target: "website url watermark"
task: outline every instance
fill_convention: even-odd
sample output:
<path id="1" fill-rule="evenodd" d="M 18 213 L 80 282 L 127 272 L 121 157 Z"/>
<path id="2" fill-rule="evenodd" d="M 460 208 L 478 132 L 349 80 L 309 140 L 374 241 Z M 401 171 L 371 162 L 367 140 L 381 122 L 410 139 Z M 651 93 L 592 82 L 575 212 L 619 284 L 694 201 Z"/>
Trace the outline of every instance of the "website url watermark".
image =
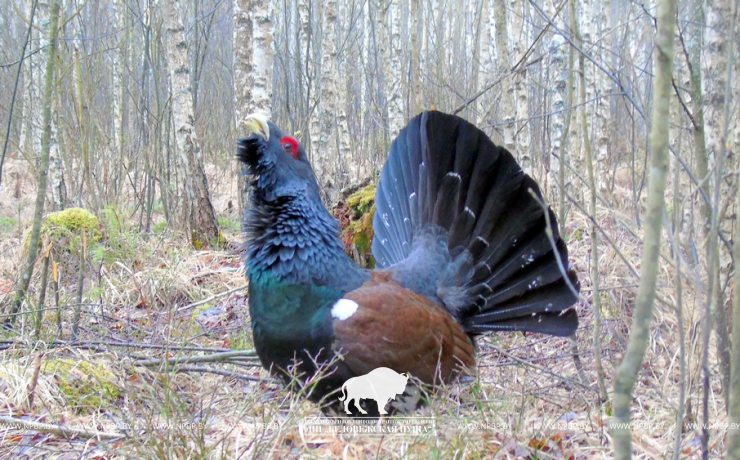
<path id="1" fill-rule="evenodd" d="M 402 418 L 397 418 L 308 418 L 301 420 L 300 429 L 303 434 L 322 434 L 385 435 L 422 435 L 427 434 L 436 435 L 436 422 L 435 418 L 412 417 Z"/>

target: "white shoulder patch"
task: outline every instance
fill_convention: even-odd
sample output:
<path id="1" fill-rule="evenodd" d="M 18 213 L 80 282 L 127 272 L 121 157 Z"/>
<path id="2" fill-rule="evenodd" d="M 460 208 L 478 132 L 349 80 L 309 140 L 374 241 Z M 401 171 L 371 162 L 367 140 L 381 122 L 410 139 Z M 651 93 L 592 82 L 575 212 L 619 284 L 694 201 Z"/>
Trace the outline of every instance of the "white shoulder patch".
<path id="1" fill-rule="evenodd" d="M 359 306 L 357 303 L 349 299 L 341 298 L 333 305 L 331 312 L 331 317 L 341 320 L 345 320 L 352 316 L 356 311 Z"/>

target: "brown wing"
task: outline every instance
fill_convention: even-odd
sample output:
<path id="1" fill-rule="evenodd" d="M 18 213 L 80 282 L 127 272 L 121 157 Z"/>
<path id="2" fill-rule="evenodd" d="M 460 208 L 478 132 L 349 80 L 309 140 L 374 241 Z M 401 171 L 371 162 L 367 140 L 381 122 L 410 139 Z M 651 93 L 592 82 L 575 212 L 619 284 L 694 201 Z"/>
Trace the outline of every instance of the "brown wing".
<path id="1" fill-rule="evenodd" d="M 376 271 L 370 280 L 357 289 L 345 294 L 344 298 L 358 303 L 358 309 L 346 319 L 333 319 L 335 339 L 333 347 L 351 369 L 359 375 L 365 374 L 379 367 L 388 367 L 400 373 L 407 372 L 425 382 L 433 384 L 441 380 L 447 382 L 460 373 L 471 373 L 475 365 L 473 344 L 471 340 L 451 316 L 440 306 L 426 297 L 409 290 L 391 280 L 388 272 Z"/>

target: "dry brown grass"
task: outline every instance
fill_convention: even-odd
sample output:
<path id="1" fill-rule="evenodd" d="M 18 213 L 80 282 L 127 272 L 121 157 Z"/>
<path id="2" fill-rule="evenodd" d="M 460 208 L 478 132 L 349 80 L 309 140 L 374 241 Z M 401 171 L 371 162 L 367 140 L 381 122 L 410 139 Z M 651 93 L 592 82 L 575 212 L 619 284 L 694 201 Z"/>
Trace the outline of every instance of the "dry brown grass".
<path id="1" fill-rule="evenodd" d="M 224 350 L 252 348 L 246 292 L 237 288 L 245 283 L 237 249 L 198 252 L 184 247 L 185 236 L 171 230 L 146 238 L 125 227 L 122 248 L 113 259 L 98 265 L 100 274 L 87 280 L 81 339 L 77 343 L 63 342 L 69 338 L 74 282 L 62 283 L 63 336 L 57 336 L 54 309 L 46 311 L 40 341 L 35 339 L 29 318 L 21 316 L 14 332 L 6 332 L 0 346 L 0 415 L 122 435 L 115 440 L 63 436 L 0 424 L 0 457 L 171 458 L 592 458 L 612 456 L 606 427 L 609 408 L 599 402 L 592 348 L 593 317 L 591 307 L 589 219 L 573 210 L 566 227 L 571 259 L 580 276 L 584 301 L 577 305 L 582 325 L 576 337 L 586 382 L 581 382 L 571 354 L 570 340 L 522 334 L 500 334 L 480 340 L 478 378 L 440 390 L 416 416 L 436 417 L 436 434 L 371 436 L 311 434 L 301 428 L 303 419 L 321 415 L 314 405 L 287 393 L 250 359 L 143 367 L 144 360 L 215 354 Z M 638 458 L 663 458 L 671 456 L 678 383 L 678 328 L 674 309 L 675 283 L 670 253 L 666 247 L 659 293 L 664 302 L 657 302 L 650 345 L 634 396 L 634 448 Z M 614 248 L 602 238 L 600 271 L 605 324 L 601 340 L 608 389 L 622 352 L 638 280 L 618 255 L 619 251 L 638 271 L 641 247 L 628 210 L 601 210 L 596 220 L 614 243 Z M 703 294 L 691 279 L 684 287 L 683 309 L 686 327 L 691 409 L 686 421 L 696 418 L 700 405 L 699 324 Z M 20 238 L 14 231 L 0 235 L 0 304 L 7 302 L 18 275 Z M 712 346 L 712 421 L 726 422 L 714 350 Z M 695 457 L 699 447 L 699 431 L 687 427 L 682 436 L 682 457 Z M 0 196 L 0 215 L 13 217 L 23 205 Z M 724 432 L 714 429 L 711 440 L 712 455 L 719 459 L 723 450 Z M 79 363 L 63 376 L 45 364 L 61 360 Z M 95 397 L 73 394 L 63 384 L 71 379 Z M 235 232 L 227 236 L 236 246 L 242 237 Z M 34 281 L 30 298 L 38 298 L 38 280 Z M 189 307 L 193 302 L 213 298 L 200 306 Z M 42 362 L 37 379 L 33 373 L 37 362 Z M 47 294 L 47 306 L 53 306 L 53 297 Z M 33 404 L 28 400 L 33 386 Z"/>

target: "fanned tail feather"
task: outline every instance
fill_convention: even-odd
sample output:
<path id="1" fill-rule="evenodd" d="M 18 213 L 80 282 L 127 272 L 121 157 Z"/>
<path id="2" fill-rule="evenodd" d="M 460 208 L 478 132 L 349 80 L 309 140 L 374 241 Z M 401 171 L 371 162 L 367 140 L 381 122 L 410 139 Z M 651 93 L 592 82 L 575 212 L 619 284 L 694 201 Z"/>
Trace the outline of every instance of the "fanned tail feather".
<path id="1" fill-rule="evenodd" d="M 542 208 L 542 195 L 536 183 L 522 171 L 511 154 L 506 149 L 494 145 L 482 131 L 461 118 L 439 112 L 424 112 L 410 121 L 393 142 L 388 160 L 383 169 L 376 197 L 375 237 L 372 248 L 379 268 L 397 268 L 408 279 L 417 272 L 420 279 L 429 279 L 429 270 L 440 273 L 430 290 L 463 325 L 470 335 L 491 331 L 530 331 L 562 336 L 572 335 L 579 324 L 572 305 L 576 302 L 579 285 L 575 273 L 560 269 L 568 266 L 567 247 L 559 235 L 555 216 L 551 210 Z M 413 249 L 423 244 L 430 245 L 428 252 L 434 252 L 433 238 L 421 238 L 432 230 L 444 236 L 447 248 L 444 267 L 426 267 L 423 263 L 411 264 L 406 260 L 424 252 Z M 547 235 L 548 220 L 551 236 Z"/>

